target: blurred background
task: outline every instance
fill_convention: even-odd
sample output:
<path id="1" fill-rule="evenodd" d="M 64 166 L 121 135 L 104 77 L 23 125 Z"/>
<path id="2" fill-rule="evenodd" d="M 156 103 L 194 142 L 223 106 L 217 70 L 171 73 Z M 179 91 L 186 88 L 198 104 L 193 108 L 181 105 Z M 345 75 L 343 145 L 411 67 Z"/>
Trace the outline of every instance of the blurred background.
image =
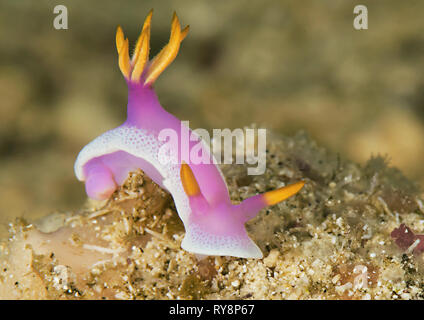
<path id="1" fill-rule="evenodd" d="M 115 43 L 115 28 L 120 23 L 133 46 L 149 9 L 154 8 L 152 31 L 151 57 L 168 41 L 172 12 L 176 10 L 183 25 L 190 24 L 191 29 L 176 60 L 157 81 L 156 90 L 163 106 L 182 120 L 189 120 L 191 128 L 234 128 L 255 123 L 284 134 L 293 134 L 299 130 L 305 130 L 322 145 L 346 158 L 362 163 L 372 155 L 385 155 L 408 176 L 424 185 L 424 76 L 424 0 L 353 1 L 315 0 L 210 1 L 200 0 L 172 1 L 110 0 L 94 1 L 0 0 L 0 224 L 4 226 L 15 217 L 35 218 L 57 211 L 73 210 L 81 207 L 86 198 L 83 185 L 74 177 L 73 164 L 80 149 L 99 134 L 122 123 L 125 119 L 127 94 L 125 81 L 119 71 Z M 358 31 L 353 28 L 353 8 L 359 4 L 367 5 L 369 14 L 369 30 Z M 53 29 L 54 7 L 61 4 L 68 7 L 68 30 Z"/>

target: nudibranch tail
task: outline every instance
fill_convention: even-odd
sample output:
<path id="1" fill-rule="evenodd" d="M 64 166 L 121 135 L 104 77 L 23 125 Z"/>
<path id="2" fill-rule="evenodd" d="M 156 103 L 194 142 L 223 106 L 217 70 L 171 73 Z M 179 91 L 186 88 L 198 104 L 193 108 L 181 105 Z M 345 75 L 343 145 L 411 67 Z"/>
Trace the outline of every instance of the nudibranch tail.
<path id="1" fill-rule="evenodd" d="M 208 203 L 202 194 L 201 189 L 189 165 L 183 162 L 181 166 L 180 173 L 181 182 L 184 190 L 189 199 L 191 210 L 191 214 L 186 224 L 186 235 L 182 243 L 183 248 L 194 253 L 212 255 L 226 255 L 249 258 L 261 258 L 262 254 L 260 250 L 253 241 L 249 238 L 244 225 L 247 221 L 253 218 L 266 206 L 275 204 L 284 200 L 298 192 L 303 186 L 305 182 L 302 181 L 268 192 L 251 197 L 245 200 L 239 205 L 233 205 L 217 198 L 215 202 Z"/>
<path id="2" fill-rule="evenodd" d="M 265 207 L 273 205 L 283 201 L 299 192 L 303 187 L 305 183 L 303 180 L 289 185 L 248 198 L 236 207 L 240 207 L 246 216 L 246 221 L 252 219 L 259 211 Z M 185 192 L 188 197 L 203 197 L 201 191 L 194 175 L 189 165 L 184 162 L 181 164 L 180 175 L 181 181 Z"/>
<path id="3" fill-rule="evenodd" d="M 133 83 L 143 83 L 144 86 L 153 84 L 159 76 L 172 62 L 176 57 L 179 50 L 180 44 L 187 35 L 190 26 L 186 26 L 182 31 L 179 19 L 174 11 L 171 26 L 171 33 L 169 42 L 149 63 L 150 35 L 151 23 L 153 12 L 152 9 L 146 17 L 140 36 L 138 38 L 131 60 L 129 56 L 128 40 L 124 35 L 122 28 L 118 26 L 116 34 L 116 44 L 119 57 L 119 67 L 126 80 Z"/>

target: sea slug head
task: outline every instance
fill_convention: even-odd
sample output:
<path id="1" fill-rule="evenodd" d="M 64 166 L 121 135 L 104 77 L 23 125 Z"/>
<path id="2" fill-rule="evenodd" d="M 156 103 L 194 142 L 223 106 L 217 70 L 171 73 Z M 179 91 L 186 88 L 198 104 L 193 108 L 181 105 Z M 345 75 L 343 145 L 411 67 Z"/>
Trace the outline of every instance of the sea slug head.
<path id="1" fill-rule="evenodd" d="M 129 164 L 143 163 L 143 170 L 151 168 L 150 172 L 145 172 L 160 185 L 161 175 L 153 167 L 151 163 L 138 155 L 136 149 L 146 149 L 139 142 L 137 146 L 135 141 L 147 141 L 147 134 L 155 133 L 162 126 L 166 126 L 168 120 L 162 116 L 162 109 L 152 86 L 161 73 L 170 65 L 177 55 L 182 41 L 186 36 L 189 30 L 188 26 L 182 29 L 176 13 L 172 17 L 170 38 L 168 44 L 153 58 L 149 61 L 150 41 L 150 33 L 153 10 L 151 10 L 146 18 L 132 55 L 129 54 L 129 43 L 121 27 L 119 25 L 116 32 L 116 44 L 118 55 L 118 65 L 128 85 L 128 95 L 127 118 L 124 124 L 117 128 L 109 131 L 100 136 L 84 147 L 81 151 L 75 163 L 75 172 L 78 179 L 85 182 L 86 192 L 91 199 L 102 200 L 109 198 L 117 188 L 125 179 L 129 171 Z M 135 169 L 138 167 L 133 165 L 130 169 Z"/>
<path id="2" fill-rule="evenodd" d="M 192 213 L 186 226 L 186 235 L 183 241 L 182 246 L 185 250 L 204 255 L 224 255 L 248 258 L 262 258 L 262 252 L 249 237 L 244 226 L 246 222 L 256 216 L 259 211 L 264 207 L 278 203 L 297 193 L 304 185 L 303 181 L 295 183 L 279 189 L 251 197 L 236 205 L 218 199 L 213 203 L 209 203 L 202 194 L 198 184 L 194 175 L 188 164 L 182 162 L 180 176 L 185 192 L 188 197 Z"/>

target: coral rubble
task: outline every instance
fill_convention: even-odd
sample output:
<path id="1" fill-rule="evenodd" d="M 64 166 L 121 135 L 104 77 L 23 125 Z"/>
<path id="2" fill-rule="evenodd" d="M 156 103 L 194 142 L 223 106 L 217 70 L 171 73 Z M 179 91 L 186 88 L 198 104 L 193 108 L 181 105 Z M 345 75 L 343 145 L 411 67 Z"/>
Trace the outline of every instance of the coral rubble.
<path id="1" fill-rule="evenodd" d="M 246 225 L 249 234 L 264 252 L 265 259 L 246 259 L 226 257 L 198 257 L 181 249 L 180 244 L 184 234 L 184 228 L 175 210 L 171 196 L 155 184 L 141 171 L 131 173 L 124 185 L 107 202 L 89 202 L 81 212 L 51 215 L 31 224 L 21 220 L 10 225 L 9 239 L 0 246 L 0 298 L 55 299 L 420 299 L 424 298 L 423 256 L 397 247 L 390 233 L 404 223 L 419 234 L 424 232 L 423 206 L 417 186 L 407 180 L 397 169 L 389 167 L 382 157 L 373 157 L 363 167 L 320 148 L 304 132 L 288 138 L 269 134 L 268 139 L 266 174 L 258 176 L 247 176 L 246 165 L 222 165 L 232 200 L 237 203 L 255 194 L 280 187 L 291 179 L 306 179 L 306 185 L 299 194 L 278 205 L 265 209 Z"/>

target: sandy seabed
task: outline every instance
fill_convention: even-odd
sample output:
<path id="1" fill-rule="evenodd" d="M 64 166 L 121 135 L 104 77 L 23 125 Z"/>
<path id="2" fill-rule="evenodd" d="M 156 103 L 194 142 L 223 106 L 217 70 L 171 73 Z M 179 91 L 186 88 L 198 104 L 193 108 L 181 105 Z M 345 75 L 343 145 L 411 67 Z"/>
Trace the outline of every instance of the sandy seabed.
<path id="1" fill-rule="evenodd" d="M 184 235 L 184 228 L 176 212 L 171 196 L 155 184 L 141 171 L 131 173 L 124 185 L 106 202 L 87 202 L 85 207 L 78 212 L 56 213 L 32 223 L 20 219 L 10 224 L 9 238 L 0 244 L 0 298 L 5 299 L 422 299 L 424 295 L 423 256 L 410 248 L 405 250 L 398 247 L 390 235 L 402 222 L 417 233 L 424 233 L 424 211 L 421 195 L 416 185 L 405 178 L 399 170 L 388 166 L 384 158 L 374 156 L 362 167 L 337 155 L 328 153 L 302 132 L 292 137 L 278 136 L 268 133 L 267 172 L 260 176 L 249 176 L 245 165 L 221 165 L 229 187 L 231 199 L 236 203 L 259 192 L 263 192 L 303 179 L 307 183 L 300 193 L 282 203 L 263 210 L 245 225 L 249 234 L 264 253 L 264 259 L 245 259 L 230 257 L 212 257 L 200 258 L 179 248 Z"/>

